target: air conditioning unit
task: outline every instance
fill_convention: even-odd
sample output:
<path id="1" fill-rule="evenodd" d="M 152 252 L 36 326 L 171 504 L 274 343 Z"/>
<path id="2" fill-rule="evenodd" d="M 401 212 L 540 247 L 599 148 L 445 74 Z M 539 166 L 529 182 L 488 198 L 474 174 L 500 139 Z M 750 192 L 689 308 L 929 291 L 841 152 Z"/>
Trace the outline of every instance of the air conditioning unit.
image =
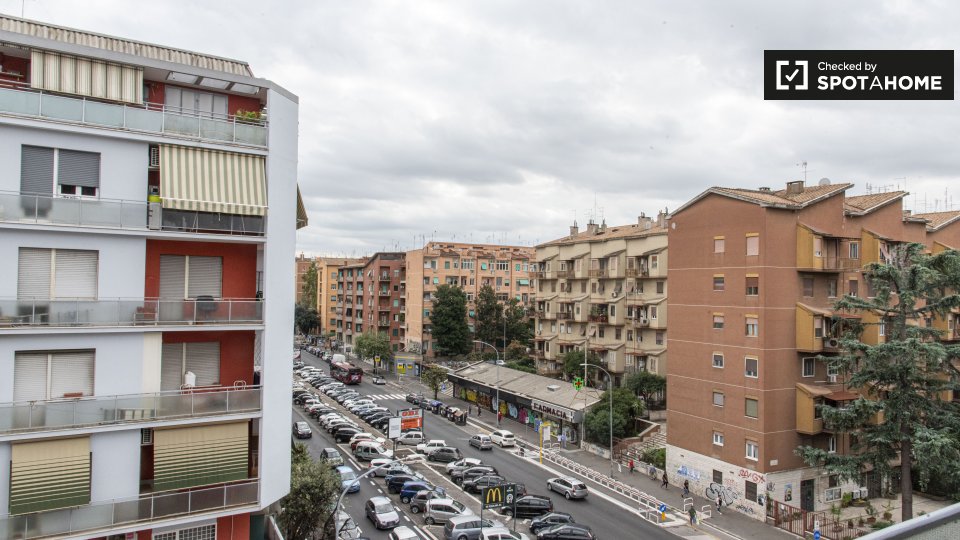
<path id="1" fill-rule="evenodd" d="M 825 346 L 829 348 L 838 348 L 839 346 L 839 339 L 835 338 L 828 338 L 825 343 Z"/>
<path id="2" fill-rule="evenodd" d="M 619 292 L 618 291 L 614 291 L 612 294 L 612 298 L 617 298 L 619 296 Z"/>
<path id="3" fill-rule="evenodd" d="M 141 446 L 149 445 L 153 445 L 153 437 L 154 433 L 152 428 L 147 428 L 145 429 L 141 429 Z"/>
<path id="4" fill-rule="evenodd" d="M 159 147 L 155 146 L 151 146 L 149 149 L 149 167 L 159 168 L 160 164 L 160 160 Z"/>
<path id="5" fill-rule="evenodd" d="M 838 378 L 838 374 L 828 374 L 827 377 L 829 383 L 836 383 Z"/>

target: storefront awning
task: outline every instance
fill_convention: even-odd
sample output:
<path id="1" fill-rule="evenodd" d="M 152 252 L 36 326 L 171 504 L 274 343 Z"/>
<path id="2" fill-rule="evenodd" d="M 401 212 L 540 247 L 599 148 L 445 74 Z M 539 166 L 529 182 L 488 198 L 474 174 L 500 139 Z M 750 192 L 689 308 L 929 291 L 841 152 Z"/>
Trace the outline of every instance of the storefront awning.
<path id="1" fill-rule="evenodd" d="M 261 156 L 161 144 L 161 163 L 160 172 L 162 204 L 164 208 L 243 215 L 265 216 L 267 201 L 265 179 L 265 159 Z"/>

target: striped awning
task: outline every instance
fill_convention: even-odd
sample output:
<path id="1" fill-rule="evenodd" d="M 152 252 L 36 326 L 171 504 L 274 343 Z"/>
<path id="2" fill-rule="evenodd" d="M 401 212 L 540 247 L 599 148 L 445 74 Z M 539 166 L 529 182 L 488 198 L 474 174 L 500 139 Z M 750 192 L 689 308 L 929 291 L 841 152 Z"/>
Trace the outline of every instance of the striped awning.
<path id="1" fill-rule="evenodd" d="M 223 424 L 154 430 L 154 489 L 160 491 L 185 488 L 244 479 L 248 477 L 248 421 Z"/>
<path id="2" fill-rule="evenodd" d="M 47 440 L 12 444 L 9 497 L 9 514 L 19 514 L 85 505 L 90 503 L 90 437 Z"/>
<path id="3" fill-rule="evenodd" d="M 297 201 L 296 199 L 297 213 L 296 228 L 299 229 L 308 226 L 308 217 L 302 197 L 299 186 L 297 186 Z"/>
<path id="4" fill-rule="evenodd" d="M 265 159 L 261 156 L 161 144 L 161 161 L 160 166 L 162 206 L 166 208 L 230 214 L 264 216 L 266 211 Z"/>
<path id="5" fill-rule="evenodd" d="M 99 60 L 40 50 L 31 50 L 31 87 L 39 89 L 91 97 L 139 104 L 143 102 L 143 69 L 135 66 L 103 62 Z"/>

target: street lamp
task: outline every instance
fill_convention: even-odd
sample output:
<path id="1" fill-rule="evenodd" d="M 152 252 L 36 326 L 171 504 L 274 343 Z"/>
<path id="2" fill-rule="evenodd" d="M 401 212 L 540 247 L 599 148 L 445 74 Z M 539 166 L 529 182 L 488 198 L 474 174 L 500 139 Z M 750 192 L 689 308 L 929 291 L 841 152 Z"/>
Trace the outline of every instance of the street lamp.
<path id="1" fill-rule="evenodd" d="M 499 389 L 500 381 L 499 372 L 500 362 L 499 351 L 492 345 L 483 341 L 477 340 L 473 340 L 474 343 L 477 343 L 491 347 L 494 351 L 496 355 L 496 404 L 497 410 L 497 427 L 500 428 L 500 410 Z"/>
<path id="2" fill-rule="evenodd" d="M 585 367 L 585 372 L 587 367 L 594 367 L 604 372 L 608 378 L 608 388 L 607 390 L 610 397 L 609 416 L 609 439 L 610 461 L 610 477 L 614 477 L 614 464 L 613 433 L 613 424 L 612 420 L 613 404 L 613 393 L 612 376 L 608 371 L 601 367 L 594 364 L 585 363 L 581 364 Z"/>

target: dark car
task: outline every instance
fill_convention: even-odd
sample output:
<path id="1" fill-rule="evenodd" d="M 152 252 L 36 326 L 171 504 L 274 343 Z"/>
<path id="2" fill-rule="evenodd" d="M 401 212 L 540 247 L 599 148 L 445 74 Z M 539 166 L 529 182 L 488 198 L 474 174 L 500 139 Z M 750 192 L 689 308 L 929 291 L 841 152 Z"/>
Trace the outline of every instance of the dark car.
<path id="1" fill-rule="evenodd" d="M 425 509 L 427 501 L 435 499 L 444 498 L 447 496 L 445 492 L 442 488 L 438 488 L 431 490 L 422 490 L 416 493 L 410 500 L 410 513 L 417 514 L 421 512 Z"/>
<path id="2" fill-rule="evenodd" d="M 573 523 L 561 524 L 542 530 L 537 534 L 537 538 L 541 540 L 592 540 L 596 538 L 589 527 L 584 525 Z"/>
<path id="3" fill-rule="evenodd" d="M 394 416 L 390 414 L 382 417 L 378 417 L 377 420 L 370 421 L 370 425 L 382 431 L 386 429 L 390 419 Z"/>
<path id="4" fill-rule="evenodd" d="M 504 477 L 497 475 L 486 475 L 473 479 L 463 481 L 463 490 L 470 493 L 480 493 L 483 488 L 499 485 L 506 482 Z"/>
<path id="5" fill-rule="evenodd" d="M 515 507 L 515 517 L 519 519 L 526 518 L 531 518 L 543 515 L 553 511 L 553 504 L 549 497 L 537 495 L 525 495 L 517 498 L 514 507 L 505 507 L 502 510 L 505 515 L 514 515 L 514 509 Z"/>
<path id="6" fill-rule="evenodd" d="M 467 480 L 471 480 L 481 476 L 499 473 L 495 467 L 486 465 L 477 465 L 460 470 L 454 470 L 451 475 L 452 479 L 457 483 L 461 483 Z"/>
<path id="7" fill-rule="evenodd" d="M 298 421 L 293 424 L 292 431 L 294 435 L 298 438 L 312 438 L 312 431 L 307 423 L 303 421 Z"/>
<path id="8" fill-rule="evenodd" d="M 399 493 L 406 482 L 415 481 L 419 481 L 422 479 L 410 474 L 394 474 L 386 477 L 386 486 L 389 493 Z"/>
<path id="9" fill-rule="evenodd" d="M 308 414 L 313 418 L 319 418 L 319 417 L 329 413 L 336 412 L 335 410 L 329 407 L 324 406 L 320 406 L 311 410 Z"/>
<path id="10" fill-rule="evenodd" d="M 298 405 L 302 405 L 304 401 L 310 398 L 316 398 L 313 394 L 309 392 L 305 392 L 294 397 L 293 401 Z"/>
<path id="11" fill-rule="evenodd" d="M 563 512 L 551 512 L 535 518 L 531 520 L 530 527 L 530 532 L 535 535 L 540 531 L 560 524 L 574 523 L 574 519 L 571 514 Z"/>
<path id="12" fill-rule="evenodd" d="M 336 430 L 334 434 L 334 438 L 337 443 L 343 443 L 348 441 L 356 434 L 361 432 L 360 429 L 353 427 L 346 426 Z"/>
<path id="13" fill-rule="evenodd" d="M 327 432 L 332 434 L 338 429 L 344 427 L 357 427 L 350 421 L 345 419 L 341 419 L 327 424 L 326 429 Z"/>
<path id="14" fill-rule="evenodd" d="M 399 492 L 401 503 L 408 504 L 417 493 L 423 490 L 432 490 L 436 487 L 428 482 L 421 480 L 415 480 L 404 483 Z"/>
<path id="15" fill-rule="evenodd" d="M 359 414 L 359 417 L 365 420 L 368 420 L 373 417 L 381 413 L 390 413 L 389 409 L 382 407 L 375 407 L 370 409 L 366 410 Z"/>
<path id="16" fill-rule="evenodd" d="M 441 447 L 428 454 L 427 459 L 429 461 L 447 463 L 459 460 L 463 457 L 461 453 L 457 448 L 451 447 Z"/>
<path id="17" fill-rule="evenodd" d="M 410 393 L 405 396 L 406 401 L 415 405 L 419 404 L 421 398 L 422 397 L 417 394 Z"/>

